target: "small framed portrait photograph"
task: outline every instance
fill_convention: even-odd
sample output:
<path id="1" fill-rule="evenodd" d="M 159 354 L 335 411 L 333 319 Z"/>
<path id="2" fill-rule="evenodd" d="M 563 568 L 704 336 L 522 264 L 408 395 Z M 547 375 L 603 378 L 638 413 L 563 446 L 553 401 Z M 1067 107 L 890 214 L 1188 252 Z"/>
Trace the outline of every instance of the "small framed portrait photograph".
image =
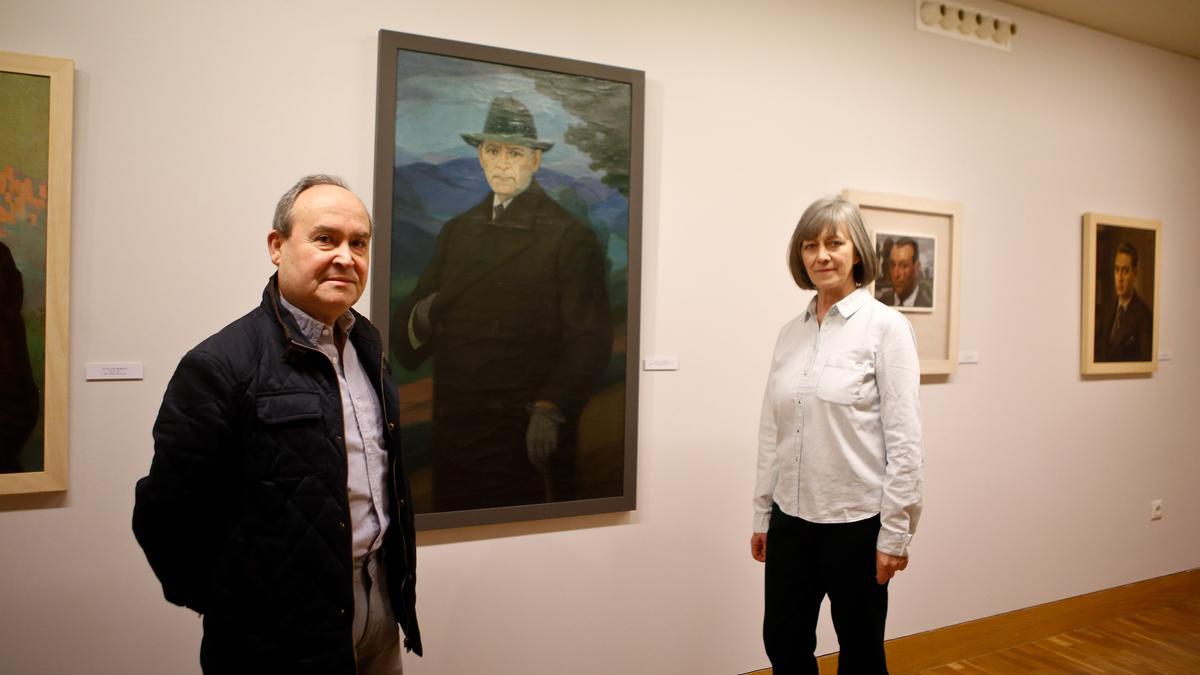
<path id="1" fill-rule="evenodd" d="M 1089 212 L 1083 215 L 1083 252 L 1081 358 L 1081 373 L 1085 375 L 1147 374 L 1157 371 L 1159 274 L 1158 262 L 1161 258 L 1161 225 L 1159 221 L 1094 213 Z"/>
<path id="2" fill-rule="evenodd" d="M 959 288 L 962 230 L 962 206 L 957 202 L 917 197 L 851 190 L 847 189 L 841 195 L 858 206 L 868 229 L 874 233 L 882 273 L 874 282 L 873 294 L 876 299 L 905 313 L 916 333 L 922 375 L 948 375 L 956 372 L 958 360 Z"/>
<path id="3" fill-rule="evenodd" d="M 383 329 L 401 402 L 400 432 L 419 530 L 632 510 L 635 506 L 638 334 L 644 73 L 635 70 L 381 30 L 379 55 L 372 318 Z"/>
<path id="4" fill-rule="evenodd" d="M 935 311 L 935 298 L 933 290 L 935 286 L 937 255 L 937 237 L 922 234 L 876 231 L 875 236 L 877 253 L 880 263 L 880 275 L 875 281 L 873 293 L 876 299 L 903 312 L 925 313 Z"/>

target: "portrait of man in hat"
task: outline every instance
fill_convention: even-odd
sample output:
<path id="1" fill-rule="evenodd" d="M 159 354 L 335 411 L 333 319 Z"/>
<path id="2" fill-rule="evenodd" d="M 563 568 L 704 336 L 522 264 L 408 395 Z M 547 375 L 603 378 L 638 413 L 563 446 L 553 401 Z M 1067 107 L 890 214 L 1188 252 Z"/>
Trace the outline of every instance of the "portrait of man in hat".
<path id="1" fill-rule="evenodd" d="M 530 108 L 512 96 L 496 96 L 490 103 L 480 132 L 460 133 L 462 140 L 473 147 L 490 192 L 472 207 L 447 221 L 436 236 L 433 253 L 412 290 L 398 306 L 391 320 L 391 346 L 402 366 L 411 371 L 432 358 L 432 500 L 438 512 L 573 500 L 579 417 L 612 353 L 613 337 L 603 251 L 596 233 L 548 195 L 536 178 L 543 157 L 555 144 L 540 138 Z"/>

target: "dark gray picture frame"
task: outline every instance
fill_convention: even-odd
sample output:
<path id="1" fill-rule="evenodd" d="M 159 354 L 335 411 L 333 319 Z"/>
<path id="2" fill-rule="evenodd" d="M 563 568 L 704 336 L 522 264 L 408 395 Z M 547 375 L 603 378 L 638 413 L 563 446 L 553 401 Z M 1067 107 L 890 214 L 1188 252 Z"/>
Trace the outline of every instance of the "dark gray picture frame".
<path id="1" fill-rule="evenodd" d="M 411 477 L 417 528 L 425 530 L 635 510 L 636 484 L 642 189 L 644 122 L 644 72 L 475 44 L 381 30 L 379 44 L 374 201 L 375 232 L 370 290 L 372 317 L 391 353 L 392 373 L 401 390 L 401 433 L 405 463 Z M 534 180 L 580 225 L 595 253 L 597 276 L 606 289 L 612 348 L 583 405 L 560 428 L 573 427 L 572 495 L 563 499 L 547 477 L 545 498 L 517 504 L 490 506 L 490 495 L 480 493 L 478 507 L 470 503 L 440 510 L 433 495 L 435 458 L 441 438 L 449 438 L 444 413 L 451 405 L 438 406 L 437 366 L 437 341 L 430 357 L 414 365 L 411 346 L 398 340 L 418 341 L 413 332 L 414 300 L 439 249 L 445 224 L 478 212 L 492 193 L 483 174 L 481 137 L 497 130 L 493 116 L 497 102 L 515 99 L 524 113 L 533 117 L 536 138 L 549 145 Z M 546 288 L 548 298 L 567 291 Z"/>

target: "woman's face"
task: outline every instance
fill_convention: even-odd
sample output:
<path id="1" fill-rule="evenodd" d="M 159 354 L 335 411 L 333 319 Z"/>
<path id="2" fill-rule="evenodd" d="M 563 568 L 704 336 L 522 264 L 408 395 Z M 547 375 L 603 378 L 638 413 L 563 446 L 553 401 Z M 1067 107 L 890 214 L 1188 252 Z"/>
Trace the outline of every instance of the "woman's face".
<path id="1" fill-rule="evenodd" d="M 821 294 L 831 294 L 837 299 L 846 296 L 855 289 L 853 266 L 860 261 L 844 225 L 827 228 L 816 240 L 803 240 L 801 244 L 802 261 L 813 285 Z"/>

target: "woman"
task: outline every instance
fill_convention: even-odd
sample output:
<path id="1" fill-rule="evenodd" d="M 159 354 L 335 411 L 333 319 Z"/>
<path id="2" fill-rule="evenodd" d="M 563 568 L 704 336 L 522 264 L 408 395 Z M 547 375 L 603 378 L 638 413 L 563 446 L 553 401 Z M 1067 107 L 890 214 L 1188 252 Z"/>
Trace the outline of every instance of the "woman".
<path id="1" fill-rule="evenodd" d="M 887 673 L 883 644 L 888 580 L 908 564 L 908 547 L 921 509 L 922 463 L 918 392 L 919 363 L 913 330 L 904 316 L 878 302 L 863 287 L 875 278 L 880 264 L 857 207 L 843 199 L 822 199 L 805 210 L 792 236 L 787 261 L 799 288 L 818 292 L 806 310 L 782 328 L 776 345 L 762 409 L 751 550 L 754 558 L 765 563 L 764 645 L 777 675 L 818 672 L 814 653 L 819 605 L 827 594 L 840 647 L 839 673 Z"/>

